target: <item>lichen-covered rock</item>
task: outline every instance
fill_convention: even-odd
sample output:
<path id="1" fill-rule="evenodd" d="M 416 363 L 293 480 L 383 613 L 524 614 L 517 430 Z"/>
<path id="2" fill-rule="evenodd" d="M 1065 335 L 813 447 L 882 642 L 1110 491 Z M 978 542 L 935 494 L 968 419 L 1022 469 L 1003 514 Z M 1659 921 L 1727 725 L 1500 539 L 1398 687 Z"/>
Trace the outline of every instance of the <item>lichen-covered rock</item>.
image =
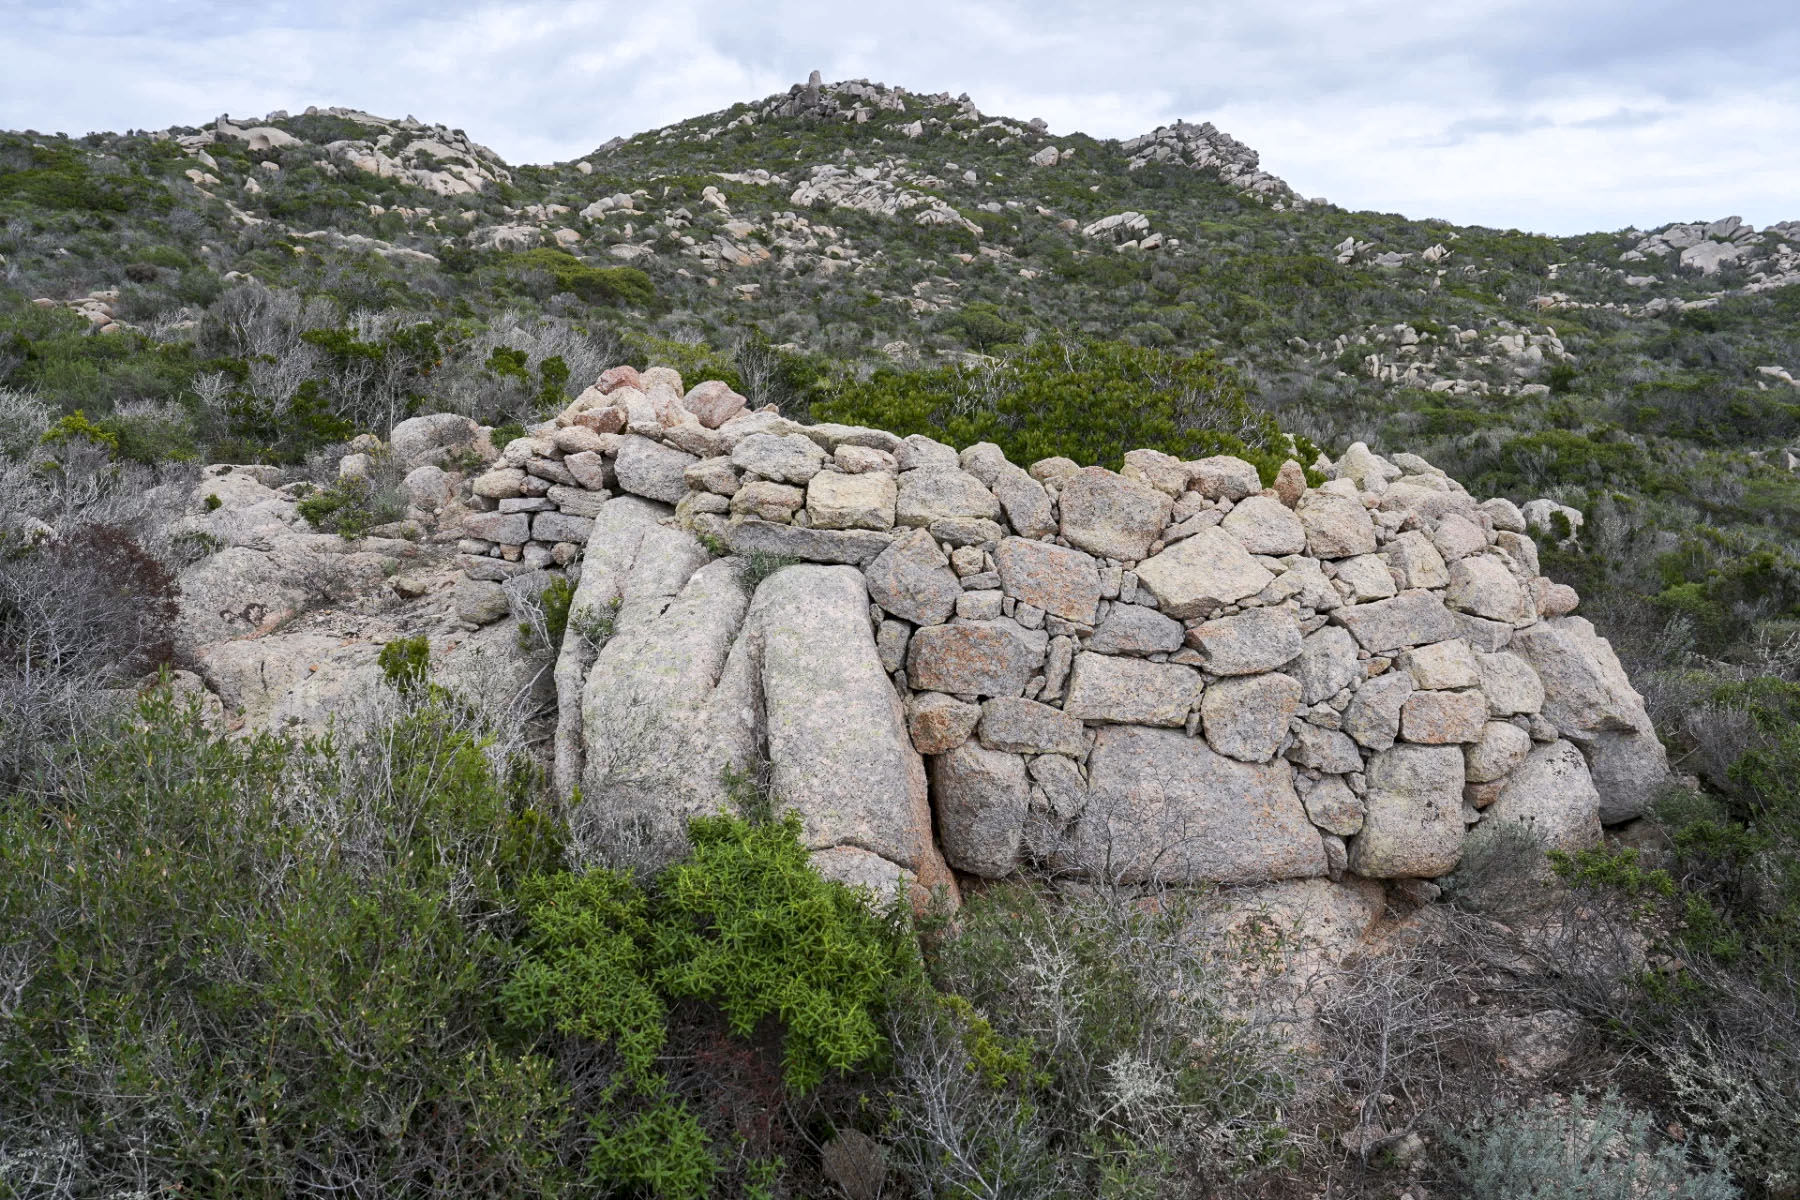
<path id="1" fill-rule="evenodd" d="M 1494 803 L 1485 810 L 1484 821 L 1499 825 L 1514 825 L 1529 831 L 1546 849 L 1572 851 L 1594 847 L 1601 841 L 1600 799 L 1580 750 L 1565 740 L 1532 749 L 1523 764 L 1513 771 Z"/>
<path id="2" fill-rule="evenodd" d="M 1258 593 L 1275 578 L 1270 572 L 1254 560 L 1236 538 L 1217 527 L 1202 529 L 1137 565 L 1139 584 L 1148 590 L 1164 613 L 1180 620 L 1208 615 L 1220 607 Z"/>
<path id="3" fill-rule="evenodd" d="M 695 456 L 666 446 L 650 439 L 628 434 L 621 441 L 614 465 L 614 472 L 620 488 L 625 492 L 670 504 L 678 503 L 689 491 L 683 475 L 686 469 L 698 460 Z"/>
<path id="4" fill-rule="evenodd" d="M 1435 745 L 1472 743 L 1479 740 L 1488 715 L 1486 698 L 1477 691 L 1415 691 L 1403 704 L 1401 716 L 1401 739 L 1410 742 Z"/>
<path id="5" fill-rule="evenodd" d="M 1139 655 L 1174 652 L 1182 647 L 1185 631 L 1183 625 L 1151 608 L 1140 605 L 1114 605 L 1110 613 L 1088 640 L 1087 648 L 1097 653 Z"/>
<path id="6" fill-rule="evenodd" d="M 1466 640 L 1458 638 L 1417 647 L 1400 656 L 1399 664 L 1411 675 L 1416 687 L 1423 689 L 1461 689 L 1479 686 L 1481 678 L 1476 659 Z"/>
<path id="7" fill-rule="evenodd" d="M 1218 455 L 1186 463 L 1190 486 L 1208 499 L 1242 500 L 1258 492 L 1263 487 L 1256 466 L 1234 456 Z"/>
<path id="8" fill-rule="evenodd" d="M 1531 750 L 1532 743 L 1528 733 L 1509 722 L 1491 720 L 1483 726 L 1479 741 L 1465 748 L 1465 777 L 1468 783 L 1485 783 L 1503 779 L 1517 768 Z"/>
<path id="9" fill-rule="evenodd" d="M 1367 771 L 1366 813 L 1361 830 L 1349 845 L 1349 866 L 1356 873 L 1373 878 L 1435 878 L 1452 870 L 1460 859 L 1465 829 L 1462 815 L 1464 775 L 1462 750 L 1454 746 L 1396 745 L 1371 757 Z"/>
<path id="10" fill-rule="evenodd" d="M 1361 797 L 1357 796 L 1341 776 L 1327 775 L 1301 786 L 1301 796 L 1308 818 L 1322 830 L 1340 837 L 1351 837 L 1361 831 L 1365 817 L 1365 805 Z"/>
<path id="11" fill-rule="evenodd" d="M 600 652 L 587 679 L 582 705 L 585 754 L 582 805 L 572 819 L 578 829 L 637 826 L 650 854 L 669 859 L 680 853 L 688 819 L 729 806 L 724 773 L 749 771 L 757 750 L 753 681 L 741 650 L 731 662 L 749 602 L 738 577 L 739 565 L 723 560 L 703 567 L 707 554 L 687 535 L 658 526 L 645 534 L 656 546 L 641 549 L 611 638 Z"/>
<path id="12" fill-rule="evenodd" d="M 1366 681 L 1359 687 L 1343 715 L 1343 730 L 1365 748 L 1377 751 L 1387 750 L 1398 739 L 1402 709 L 1415 690 L 1410 675 L 1400 672 L 1392 672 Z"/>
<path id="13" fill-rule="evenodd" d="M 1511 647 L 1537 674 L 1544 689 L 1543 714 L 1558 726 L 1564 737 L 1580 743 L 1603 731 L 1638 732 L 1651 729 L 1641 697 L 1632 686 L 1609 643 L 1595 633 L 1593 626 L 1585 618 L 1569 616 L 1549 620 L 1516 632 Z"/>
<path id="14" fill-rule="evenodd" d="M 744 556 L 762 555 L 777 558 L 792 558 L 814 563 L 859 565 L 869 562 L 889 548 L 892 539 L 883 532 L 856 530 L 824 530 L 799 527 L 786 523 L 747 519 L 731 523 L 726 533 L 726 540 L 732 554 Z"/>
<path id="15" fill-rule="evenodd" d="M 1232 616 L 1207 621 L 1189 632 L 1187 639 L 1202 655 L 1206 669 L 1216 675 L 1237 676 L 1273 670 L 1291 662 L 1301 654 L 1303 645 L 1299 625 L 1290 611 L 1282 608 L 1253 608 Z"/>
<path id="16" fill-rule="evenodd" d="M 1482 554 L 1458 559 L 1449 565 L 1450 580 L 1444 601 L 1452 608 L 1478 617 L 1510 623 L 1525 615 L 1523 595 L 1516 579 L 1497 556 Z"/>
<path id="17" fill-rule="evenodd" d="M 994 550 L 995 564 L 1003 591 L 1016 600 L 1067 620 L 1086 625 L 1093 625 L 1100 594 L 1099 574 L 1092 558 L 1081 552 L 1021 537 L 1007 537 Z"/>
<path id="18" fill-rule="evenodd" d="M 1182 726 L 1195 703 L 1200 699 L 1203 684 L 1199 672 L 1188 666 L 1114 657 L 1084 651 L 1075 655 L 1064 711 L 1072 717 L 1091 721 L 1159 726 Z"/>
<path id="19" fill-rule="evenodd" d="M 707 429 L 716 429 L 745 409 L 747 402 L 746 398 L 721 381 L 700 382 L 683 397 L 682 406 Z"/>
<path id="20" fill-rule="evenodd" d="M 1061 860 L 1066 870 L 1119 882 L 1240 883 L 1323 876 L 1327 866 L 1319 833 L 1308 820 L 1293 787 L 1291 770 L 1284 764 L 1260 765 L 1240 762 L 1214 752 L 1205 742 L 1178 731 L 1111 725 L 1101 730 L 1089 761 L 1089 798 Z"/>
<path id="21" fill-rule="evenodd" d="M 806 507 L 813 529 L 888 529 L 894 527 L 897 495 L 894 477 L 885 473 L 845 474 L 833 471 L 822 471 L 813 477 L 806 489 Z"/>
<path id="22" fill-rule="evenodd" d="M 1337 565 L 1337 580 L 1349 590 L 1348 598 L 1351 603 L 1360 603 L 1394 597 L 1398 591 L 1392 571 L 1386 561 L 1373 553 L 1340 560 Z"/>
<path id="23" fill-rule="evenodd" d="M 1628 732 L 1606 731 L 1597 734 L 1580 746 L 1600 799 L 1599 817 L 1603 824 L 1612 825 L 1645 815 L 1669 776 L 1666 754 L 1654 731 Z"/>
<path id="24" fill-rule="evenodd" d="M 1011 873 L 1017 866 L 1030 797 L 1024 761 L 1016 754 L 989 749 L 974 741 L 970 741 L 932 759 L 930 772 L 945 857 L 955 869 L 995 879 Z"/>
<path id="25" fill-rule="evenodd" d="M 396 425 L 390 434 L 389 451 L 397 466 L 408 469 L 428 463 L 440 465 L 454 453 L 471 451 L 484 440 L 478 424 L 468 417 L 452 413 L 437 413 L 407 419 Z M 486 455 L 491 458 L 494 452 L 489 448 Z"/>
<path id="26" fill-rule="evenodd" d="M 939 624 L 949 619 L 962 588 L 941 549 L 927 531 L 916 531 L 896 540 L 869 563 L 867 575 L 871 598 L 887 612 L 922 626 Z"/>
<path id="27" fill-rule="evenodd" d="M 924 765 L 907 736 L 900 702 L 890 687 L 875 650 L 862 574 L 849 566 L 799 565 L 774 573 L 758 586 L 741 652 L 760 658 L 760 705 L 766 716 L 766 741 L 773 793 L 781 805 L 799 812 L 809 850 L 852 844 L 914 871 L 926 889 L 951 883 L 936 846 Z"/>
<path id="28" fill-rule="evenodd" d="M 1247 762 L 1266 762 L 1273 758 L 1287 736 L 1290 720 L 1298 710 L 1303 696 L 1301 684 L 1286 674 L 1270 673 L 1222 680 L 1207 688 L 1202 698 L 1201 712 L 1206 741 L 1219 753 Z"/>
<path id="29" fill-rule="evenodd" d="M 1377 548 L 1375 528 L 1367 510 L 1358 499 L 1321 491 L 1312 491 L 1300 500 L 1295 511 L 1305 531 L 1307 553 L 1316 558 L 1329 560 L 1373 553 Z"/>
<path id="30" fill-rule="evenodd" d="M 1383 653 L 1425 643 L 1443 641 L 1456 635 L 1457 629 L 1451 614 L 1440 598 L 1430 591 L 1410 590 L 1390 599 L 1345 606 L 1332 611 L 1331 620 L 1347 628 L 1363 648 L 1374 653 Z"/>
<path id="31" fill-rule="evenodd" d="M 983 745 L 991 749 L 1034 754 L 1049 753 L 1080 757 L 1087 752 L 1083 723 L 1059 709 L 1023 698 L 1004 697 L 987 700 L 983 707 L 977 733 Z"/>
<path id="32" fill-rule="evenodd" d="M 899 476 L 896 519 L 901 526 L 922 528 L 947 519 L 972 519 L 993 520 L 1001 515 L 999 502 L 978 479 L 959 468 L 924 467 L 904 472 Z"/>
<path id="33" fill-rule="evenodd" d="M 971 621 L 921 627 L 911 639 L 908 656 L 908 679 L 913 687 L 962 695 L 1018 696 L 1042 664 L 1048 636 L 1042 631 L 1026 630 L 1011 619 Z"/>
<path id="34" fill-rule="evenodd" d="M 1354 640 L 1346 630 L 1338 626 L 1325 625 L 1303 638 L 1299 659 L 1288 669 L 1303 685 L 1305 703 L 1315 704 L 1329 699 L 1356 682 L 1361 670 Z"/>
<path id="35" fill-rule="evenodd" d="M 961 701 L 947 694 L 935 692 L 920 692 L 911 697 L 907 706 L 908 730 L 915 749 L 923 755 L 942 754 L 962 744 L 973 734 L 982 714 L 982 706 Z"/>
<path id="36" fill-rule="evenodd" d="M 1545 697 L 1544 686 L 1537 672 L 1524 660 L 1509 650 L 1492 653 L 1476 653 L 1476 661 L 1481 689 L 1487 698 L 1491 715 L 1499 717 L 1534 714 L 1541 711 Z"/>
<path id="37" fill-rule="evenodd" d="M 731 451 L 732 465 L 739 470 L 753 473 L 767 480 L 803 486 L 824 467 L 825 452 L 810 439 L 798 434 L 757 433 L 749 435 L 737 442 Z"/>
<path id="38" fill-rule="evenodd" d="M 1398 535 L 1382 551 L 1382 556 L 1390 567 L 1400 572 L 1404 580 L 1403 586 L 1408 589 L 1438 589 L 1447 586 L 1449 579 L 1447 564 L 1431 540 L 1423 531 L 1409 530 Z"/>
<path id="39" fill-rule="evenodd" d="M 1277 498 L 1254 495 L 1240 501 L 1224 519 L 1219 527 L 1236 537 L 1251 554 L 1282 556 L 1301 553 L 1306 546 L 1306 534 L 1299 518 Z"/>
<path id="40" fill-rule="evenodd" d="M 1355 742 L 1342 732 L 1325 728 L 1308 721 L 1300 723 L 1294 731 L 1293 740 L 1285 754 L 1289 760 L 1304 768 L 1329 774 L 1345 774 L 1361 769 L 1363 761 Z"/>
<path id="41" fill-rule="evenodd" d="M 1167 524 L 1173 503 L 1167 495 L 1147 485 L 1100 468 L 1089 467 L 1065 479 L 1060 496 L 1060 533 L 1070 544 L 1095 555 L 1126 561 L 1143 560 Z"/>

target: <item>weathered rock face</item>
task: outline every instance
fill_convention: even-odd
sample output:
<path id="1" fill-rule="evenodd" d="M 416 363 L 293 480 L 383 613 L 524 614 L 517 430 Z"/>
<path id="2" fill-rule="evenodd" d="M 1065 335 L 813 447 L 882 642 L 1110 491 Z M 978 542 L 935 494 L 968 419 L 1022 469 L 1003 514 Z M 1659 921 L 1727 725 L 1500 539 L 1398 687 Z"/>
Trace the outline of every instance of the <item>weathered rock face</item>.
<path id="1" fill-rule="evenodd" d="M 1090 758 L 1090 797 L 1062 859 L 1066 866 L 1088 875 L 1126 882 L 1257 882 L 1324 875 L 1327 866 L 1319 831 L 1307 820 L 1286 766 L 1246 764 L 1213 752 L 1205 742 L 1178 731 L 1123 726 L 1102 729 Z"/>
<path id="2" fill-rule="evenodd" d="M 1569 610 L 1578 598 L 1542 577 L 1513 505 L 1479 503 L 1424 461 L 1401 455 L 1402 468 L 1356 446 L 1317 489 L 1290 463 L 1265 490 L 1254 466 L 1225 456 L 1190 462 L 1135 450 L 1118 473 L 1055 459 L 1015 466 L 991 443 L 958 451 L 925 437 L 790 422 L 712 383 L 689 390 L 654 372 L 587 391 L 568 413 L 507 447 L 471 490 L 467 568 L 476 583 L 579 556 L 573 627 L 613 613 L 604 645 L 566 635 L 558 665 L 558 782 L 583 782 L 585 820 L 642 828 L 673 848 L 688 816 L 730 803 L 722 773 L 764 766 L 780 803 L 798 810 L 820 866 L 848 879 L 954 886 L 950 869 L 996 878 L 1041 862 L 1064 874 L 1143 881 L 1261 883 L 1318 876 L 1435 877 L 1456 866 L 1468 821 L 1524 824 L 1555 845 L 1586 844 L 1600 824 L 1639 815 L 1667 770 L 1642 704 L 1605 642 Z M 480 616 L 493 596 L 469 591 L 464 608 Z M 456 506 L 432 480 L 431 502 Z"/>

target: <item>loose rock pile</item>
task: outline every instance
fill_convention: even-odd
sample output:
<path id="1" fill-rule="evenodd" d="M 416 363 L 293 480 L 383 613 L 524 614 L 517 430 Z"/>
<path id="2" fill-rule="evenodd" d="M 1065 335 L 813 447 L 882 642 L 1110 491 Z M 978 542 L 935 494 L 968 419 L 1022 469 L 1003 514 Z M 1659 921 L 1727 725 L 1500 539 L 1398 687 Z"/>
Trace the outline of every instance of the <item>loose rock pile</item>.
<path id="1" fill-rule="evenodd" d="M 585 836 L 632 836 L 675 847 L 687 816 L 731 802 L 731 780 L 765 774 L 780 802 L 799 811 L 821 866 L 846 879 L 954 885 L 952 872 L 1000 878 L 1029 865 L 1082 879 L 1248 883 L 1310 877 L 1434 878 L 1456 866 L 1469 828 L 1484 821 L 1524 825 L 1554 848 L 1591 846 L 1604 825 L 1642 815 L 1667 766 L 1642 704 L 1607 643 L 1579 616 L 1575 591 L 1542 576 L 1524 512 L 1506 499 L 1480 501 L 1416 455 L 1377 456 L 1360 444 L 1308 474 L 1291 460 L 1267 487 L 1252 464 L 1226 456 L 1184 462 L 1150 449 L 1128 453 L 1119 472 L 1049 458 L 1021 468 L 988 443 L 963 450 L 875 429 L 794 423 L 712 381 L 685 391 L 675 371 L 613 368 L 557 418 L 504 448 L 496 465 L 475 479 L 461 549 L 476 580 L 565 564 L 579 582 L 558 664 L 557 781 L 582 790 Z"/>

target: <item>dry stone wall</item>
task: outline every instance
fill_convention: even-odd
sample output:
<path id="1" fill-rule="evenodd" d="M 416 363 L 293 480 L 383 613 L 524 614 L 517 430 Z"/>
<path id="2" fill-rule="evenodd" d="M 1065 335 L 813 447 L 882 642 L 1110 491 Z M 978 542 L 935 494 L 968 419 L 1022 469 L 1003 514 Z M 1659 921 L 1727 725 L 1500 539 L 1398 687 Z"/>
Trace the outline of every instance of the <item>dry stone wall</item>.
<path id="1" fill-rule="evenodd" d="M 1291 461 L 1267 488 L 1252 465 L 1227 456 L 1185 462 L 1149 449 L 1128 453 L 1119 472 L 1053 459 L 1014 465 L 991 443 L 963 449 L 874 429 L 792 422 L 711 380 L 687 391 L 673 370 L 615 368 L 475 480 L 461 548 L 472 588 L 530 570 L 566 568 L 579 581 L 558 663 L 557 782 L 580 793 L 579 834 L 675 848 L 687 816 L 732 802 L 733 781 L 763 776 L 780 803 L 799 812 L 821 868 L 850 881 L 955 887 L 955 874 L 996 878 L 1027 868 L 1124 881 L 1256 883 L 1310 877 L 1435 878 L 1455 868 L 1470 828 L 1483 821 L 1521 824 L 1560 849 L 1595 844 L 1603 826 L 1640 816 L 1668 768 L 1641 701 L 1608 644 L 1578 615 L 1575 591 L 1542 576 L 1524 513 L 1505 498 L 1480 501 L 1416 455 L 1379 456 L 1360 444 L 1315 466 L 1318 487 Z"/>

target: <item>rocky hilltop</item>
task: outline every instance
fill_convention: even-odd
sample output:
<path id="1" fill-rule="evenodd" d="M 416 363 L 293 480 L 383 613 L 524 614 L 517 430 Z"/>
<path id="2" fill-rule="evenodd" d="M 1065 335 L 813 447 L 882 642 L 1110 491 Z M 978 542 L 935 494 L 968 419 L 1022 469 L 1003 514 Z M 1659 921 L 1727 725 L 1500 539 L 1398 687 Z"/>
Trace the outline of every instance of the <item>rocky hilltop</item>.
<path id="1" fill-rule="evenodd" d="M 688 388 L 672 369 L 611 368 L 554 419 L 497 448 L 488 429 L 456 415 L 413 418 L 339 464 L 352 478 L 391 457 L 436 545 L 455 548 L 433 585 L 408 580 L 419 622 L 440 621 L 433 668 L 456 687 L 554 691 L 554 777 L 561 792 L 580 796 L 575 829 L 596 842 L 629 837 L 672 857 L 690 818 L 731 806 L 733 779 L 763 776 L 779 804 L 797 811 L 822 872 L 881 890 L 899 876 L 924 892 L 1029 870 L 1117 882 L 1263 884 L 1310 877 L 1432 880 L 1457 866 L 1467 829 L 1481 822 L 1520 825 L 1553 849 L 1592 848 L 1604 827 L 1640 818 L 1668 772 L 1662 747 L 1612 648 L 1578 615 L 1575 590 L 1544 577 L 1527 521 L 1572 530 L 1582 515 L 1547 501 L 1479 500 L 1422 458 L 1353 447 L 1305 467 L 1290 458 L 1266 487 L 1253 464 L 1227 455 L 1184 461 L 1152 449 L 1129 452 L 1119 472 L 1057 458 L 1017 466 L 991 443 L 957 450 L 924 436 L 790 420 L 713 380 Z M 184 633 L 210 686 L 256 722 L 345 720 L 383 690 L 370 646 L 345 654 L 314 633 L 261 631 L 294 605 L 298 582 L 282 569 L 293 501 L 263 486 L 255 468 L 219 467 L 195 487 L 192 526 L 237 543 L 183 574 Z M 549 683 L 527 676 L 504 619 L 560 576 L 574 584 Z M 380 545 L 339 554 L 342 570 L 373 569 Z"/>

